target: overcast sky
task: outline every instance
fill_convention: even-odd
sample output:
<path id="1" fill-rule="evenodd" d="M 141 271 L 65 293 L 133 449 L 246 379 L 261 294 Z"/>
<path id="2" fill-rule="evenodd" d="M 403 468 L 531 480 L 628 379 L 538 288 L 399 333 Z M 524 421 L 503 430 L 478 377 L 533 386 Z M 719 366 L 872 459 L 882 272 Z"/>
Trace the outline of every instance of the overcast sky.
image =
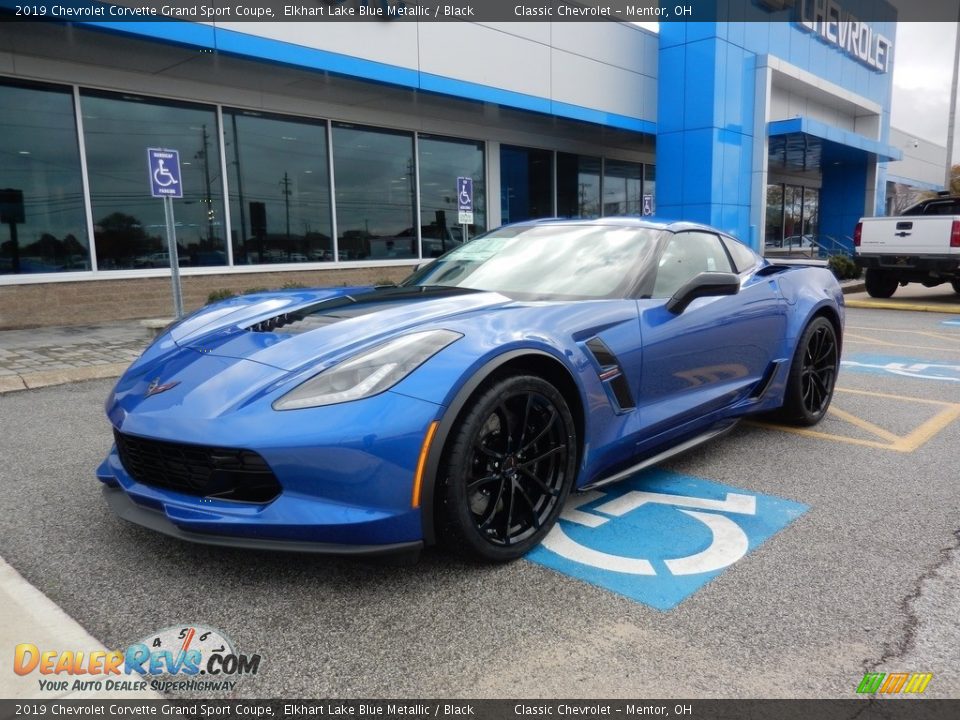
<path id="1" fill-rule="evenodd" d="M 956 23 L 935 23 L 902 23 L 898 25 L 894 53 L 894 88 L 891 124 L 906 132 L 946 146 L 946 138 Z M 960 147 L 955 133 L 954 159 L 960 158 Z"/>

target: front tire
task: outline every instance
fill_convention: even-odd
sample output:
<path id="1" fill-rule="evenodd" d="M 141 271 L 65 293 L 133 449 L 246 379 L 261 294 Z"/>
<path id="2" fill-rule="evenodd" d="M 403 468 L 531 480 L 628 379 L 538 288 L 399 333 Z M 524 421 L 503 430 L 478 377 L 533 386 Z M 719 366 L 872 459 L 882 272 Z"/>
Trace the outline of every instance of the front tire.
<path id="1" fill-rule="evenodd" d="M 866 292 L 872 297 L 880 299 L 886 299 L 893 296 L 899 284 L 898 279 L 885 271 L 874 268 L 868 268 L 866 272 L 865 281 Z"/>
<path id="2" fill-rule="evenodd" d="M 452 432 L 440 469 L 442 485 L 438 517 L 441 542 L 446 548 L 470 558 L 490 562 L 502 562 L 519 558 L 540 543 L 555 523 L 575 479 L 578 449 L 575 425 L 571 412 L 561 393 L 547 381 L 531 375 L 513 375 L 498 380 L 472 399 Z"/>
<path id="3" fill-rule="evenodd" d="M 953 280 L 952 282 L 951 280 L 951 285 L 955 293 L 960 294 L 960 280 Z"/>
<path id="4" fill-rule="evenodd" d="M 835 329 L 830 321 L 821 316 L 813 319 L 805 329 L 798 343 L 792 360 L 782 407 L 778 414 L 779 418 L 785 422 L 800 426 L 811 426 L 817 424 L 825 415 L 832 399 L 839 365 L 839 346 Z"/>

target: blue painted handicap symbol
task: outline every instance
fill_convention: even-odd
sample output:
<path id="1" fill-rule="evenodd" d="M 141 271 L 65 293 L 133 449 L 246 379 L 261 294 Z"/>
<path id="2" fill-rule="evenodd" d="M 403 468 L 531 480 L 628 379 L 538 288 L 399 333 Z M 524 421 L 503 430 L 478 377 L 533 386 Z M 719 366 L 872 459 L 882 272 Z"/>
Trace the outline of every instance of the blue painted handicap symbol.
<path id="1" fill-rule="evenodd" d="M 808 506 L 781 498 L 744 491 L 696 477 L 653 469 L 621 483 L 571 496 L 551 534 L 526 558 L 536 563 L 662 610 L 671 609 L 805 512 Z"/>
<path id="2" fill-rule="evenodd" d="M 960 383 L 960 363 L 949 361 L 933 361 L 924 359 L 882 355 L 864 354 L 857 353 L 846 357 L 840 362 L 843 369 L 874 374 L 893 375 L 915 379 L 953 383 Z"/>

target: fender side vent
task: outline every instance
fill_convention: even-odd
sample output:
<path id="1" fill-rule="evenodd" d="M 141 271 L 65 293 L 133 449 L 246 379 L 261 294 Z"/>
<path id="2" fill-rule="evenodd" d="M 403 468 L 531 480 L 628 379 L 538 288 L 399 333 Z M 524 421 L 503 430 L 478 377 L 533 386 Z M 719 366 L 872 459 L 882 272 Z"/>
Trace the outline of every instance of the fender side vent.
<path id="1" fill-rule="evenodd" d="M 629 385 L 617 358 L 600 338 L 595 337 L 586 342 L 586 346 L 599 367 L 599 378 L 605 387 L 620 411 L 630 410 L 636 408 L 636 403 L 630 392 Z"/>
<path id="2" fill-rule="evenodd" d="M 750 395 L 750 399 L 761 399 L 766 393 L 772 383 L 778 369 L 783 361 L 773 361 L 768 366 L 761 378 Z"/>

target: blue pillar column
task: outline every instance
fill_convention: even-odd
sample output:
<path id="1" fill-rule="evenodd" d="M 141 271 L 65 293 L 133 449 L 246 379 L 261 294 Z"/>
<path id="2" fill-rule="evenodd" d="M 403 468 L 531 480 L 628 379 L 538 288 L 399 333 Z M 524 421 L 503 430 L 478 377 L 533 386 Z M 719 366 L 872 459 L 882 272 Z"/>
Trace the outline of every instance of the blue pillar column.
<path id="1" fill-rule="evenodd" d="M 743 47 L 744 23 L 695 23 L 667 22 L 660 25 L 657 144 L 658 216 L 709 223 L 750 243 L 750 201 L 753 169 L 756 55 Z"/>
<path id="2" fill-rule="evenodd" d="M 819 217 L 819 233 L 833 238 L 853 252 L 852 236 L 857 222 L 863 215 L 871 213 L 865 206 L 865 197 L 874 191 L 868 179 L 868 157 L 866 153 L 846 151 L 832 143 L 825 142 L 822 155 L 822 182 L 820 194 Z"/>

